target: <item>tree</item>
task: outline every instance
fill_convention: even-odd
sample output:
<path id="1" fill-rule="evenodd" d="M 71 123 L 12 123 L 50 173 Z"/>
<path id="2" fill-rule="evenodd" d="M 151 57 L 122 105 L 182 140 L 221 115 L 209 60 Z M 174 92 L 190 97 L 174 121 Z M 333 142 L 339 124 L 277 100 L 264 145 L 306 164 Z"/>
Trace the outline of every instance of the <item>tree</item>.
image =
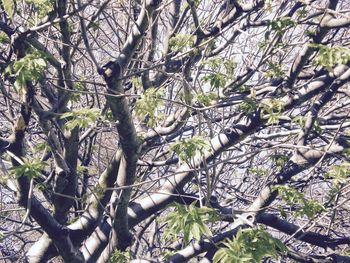
<path id="1" fill-rule="evenodd" d="M 66 262 L 148 262 L 262 262 L 280 258 L 306 262 L 349 262 L 349 197 L 350 97 L 349 1 L 227 0 L 223 1 L 199 0 L 131 0 L 127 1 L 1 0 L 0 26 L 1 116 L 0 146 L 1 160 L 1 240 L 2 261 L 46 262 L 60 259 Z"/>

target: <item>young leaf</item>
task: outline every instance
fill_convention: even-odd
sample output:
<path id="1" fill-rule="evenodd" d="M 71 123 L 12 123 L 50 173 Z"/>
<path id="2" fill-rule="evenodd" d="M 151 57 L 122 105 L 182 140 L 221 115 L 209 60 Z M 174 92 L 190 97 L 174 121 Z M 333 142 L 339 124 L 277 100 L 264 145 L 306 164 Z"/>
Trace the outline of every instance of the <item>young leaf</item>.
<path id="1" fill-rule="evenodd" d="M 65 118 L 69 119 L 64 125 L 67 130 L 71 130 L 75 128 L 76 127 L 85 128 L 96 121 L 100 115 L 100 109 L 96 108 L 91 108 L 93 109 L 83 109 L 73 110 L 69 112 L 62 114 L 61 119 L 65 119 Z"/>

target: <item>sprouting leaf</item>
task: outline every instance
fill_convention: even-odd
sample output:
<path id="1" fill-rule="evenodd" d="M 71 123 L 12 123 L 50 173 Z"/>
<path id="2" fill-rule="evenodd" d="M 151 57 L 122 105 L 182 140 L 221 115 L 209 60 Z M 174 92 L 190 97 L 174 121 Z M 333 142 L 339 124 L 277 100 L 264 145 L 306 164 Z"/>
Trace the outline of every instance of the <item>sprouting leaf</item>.
<path id="1" fill-rule="evenodd" d="M 297 216 L 307 216 L 308 218 L 312 218 L 318 214 L 326 210 L 324 206 L 316 200 L 312 199 L 309 199 L 305 198 L 304 194 L 289 186 L 285 185 L 282 185 L 274 187 L 282 198 L 288 205 L 294 206 L 298 207 L 294 210 L 294 215 Z"/>
<path id="2" fill-rule="evenodd" d="M 171 145 L 171 150 L 175 152 L 179 157 L 180 161 L 187 161 L 194 157 L 196 153 L 203 153 L 205 149 L 206 150 L 210 150 L 210 146 L 204 138 L 199 136 L 194 136 L 194 137 L 182 140 L 179 141 Z"/>
<path id="3" fill-rule="evenodd" d="M 273 155 L 270 157 L 274 160 L 277 167 L 282 168 L 286 163 L 289 159 L 289 157 L 285 155 Z"/>
<path id="4" fill-rule="evenodd" d="M 2 3 L 5 11 L 10 18 L 12 19 L 14 14 L 16 5 L 16 1 L 14 0 L 1 0 Z"/>
<path id="5" fill-rule="evenodd" d="M 262 262 L 263 257 L 268 256 L 277 259 L 280 252 L 286 251 L 286 246 L 279 240 L 273 237 L 261 227 L 257 227 L 255 228 L 245 229 L 241 229 L 237 232 L 236 237 L 232 240 L 227 239 L 227 240 L 223 242 L 223 246 L 216 253 L 213 258 L 213 263 L 230 263 L 253 262 Z"/>
<path id="6" fill-rule="evenodd" d="M 159 89 L 151 88 L 147 90 L 146 90 L 136 102 L 135 107 L 135 115 L 143 119 L 147 118 L 148 119 L 147 124 L 148 126 L 153 127 L 156 123 L 157 120 L 161 118 L 162 115 L 158 112 L 158 109 L 163 105 L 164 101 L 162 98 L 164 97 L 164 89 Z"/>
<path id="7" fill-rule="evenodd" d="M 347 178 L 350 176 L 350 163 L 348 162 L 347 162 L 340 163 L 342 164 L 332 166 L 330 170 L 326 173 L 326 177 L 334 179 L 333 180 L 333 184 L 336 185 L 340 184 L 341 183 L 345 183 Z"/>
<path id="8" fill-rule="evenodd" d="M 82 78 L 78 81 L 73 82 L 73 90 L 70 97 L 70 100 L 74 102 L 79 102 L 81 95 L 80 91 L 83 91 L 85 87 L 84 86 L 84 82 L 83 84 L 84 78 Z M 78 92 L 73 92 L 76 91 Z"/>
<path id="9" fill-rule="evenodd" d="M 194 44 L 195 40 L 195 36 L 188 34 L 178 34 L 169 39 L 169 46 L 171 50 L 177 52 L 181 52 L 185 50 L 186 48 L 190 47 Z"/>
<path id="10" fill-rule="evenodd" d="M 227 81 L 228 80 L 233 79 L 234 75 L 235 67 L 236 69 L 237 64 L 234 60 L 230 59 L 225 59 L 221 57 L 217 56 L 213 57 L 203 61 L 202 64 L 203 65 L 207 67 L 210 73 L 207 74 L 201 79 L 205 82 L 209 82 L 212 87 L 217 88 L 224 87 Z"/>
<path id="11" fill-rule="evenodd" d="M 115 250 L 110 257 L 108 261 L 108 263 L 118 263 L 129 262 L 131 259 L 132 258 L 131 253 L 132 252 L 128 251 Z"/>
<path id="12" fill-rule="evenodd" d="M 239 104 L 239 109 L 244 112 L 249 113 L 250 113 L 254 112 L 257 108 L 257 103 L 255 99 L 248 97 L 247 97 L 242 100 L 244 101 Z"/>
<path id="13" fill-rule="evenodd" d="M 23 160 L 23 164 L 16 166 L 12 167 L 10 170 L 11 174 L 15 175 L 18 178 L 24 176 L 28 177 L 29 178 L 35 178 L 39 177 L 42 171 L 47 164 L 47 163 L 34 158 L 26 158 Z"/>
<path id="14" fill-rule="evenodd" d="M 96 121 L 100 116 L 100 109 L 94 108 L 90 109 L 81 109 L 73 110 L 69 112 L 62 114 L 61 119 L 65 119 L 65 118 L 69 119 L 64 125 L 67 130 L 71 130 L 75 128 L 76 127 L 85 128 Z"/>
<path id="15" fill-rule="evenodd" d="M 186 244 L 193 239 L 200 240 L 203 235 L 208 236 L 213 235 L 207 225 L 209 221 L 210 222 L 217 220 L 217 213 L 215 209 L 207 207 L 196 207 L 195 204 L 197 202 L 194 202 L 188 206 L 183 205 L 174 203 L 175 210 L 169 213 L 165 219 L 165 222 L 169 225 L 165 232 L 164 237 L 167 239 L 178 236 L 179 234 L 183 234 L 184 240 Z"/>
<path id="16" fill-rule="evenodd" d="M 10 43 L 10 39 L 6 33 L 4 32 L 0 32 L 0 43 Z"/>
<path id="17" fill-rule="evenodd" d="M 315 64 L 319 65 L 324 67 L 331 72 L 333 71 L 334 66 L 341 64 L 346 64 L 349 60 L 350 62 L 350 49 L 345 47 L 339 46 L 334 46 L 330 47 L 325 45 L 319 44 L 311 44 L 308 46 L 315 48 L 319 50 L 318 54 L 314 61 L 315 61 Z"/>
<path id="18" fill-rule="evenodd" d="M 53 9 L 53 5 L 54 1 L 52 0 L 25 0 L 27 4 L 31 5 L 33 8 L 37 13 L 39 18 L 41 18 L 45 16 L 49 12 Z"/>
<path id="19" fill-rule="evenodd" d="M 14 74 L 16 78 L 15 85 L 14 85 L 17 92 L 21 91 L 27 81 L 35 81 L 39 79 L 42 73 L 46 67 L 46 60 L 42 53 L 37 52 L 33 52 L 18 60 L 13 63 L 6 68 L 5 73 L 10 74 Z"/>
<path id="20" fill-rule="evenodd" d="M 199 103 L 206 107 L 211 105 L 211 103 L 215 101 L 218 97 L 217 93 L 215 92 L 202 92 L 197 94 L 196 99 Z"/>
<path id="21" fill-rule="evenodd" d="M 279 35 L 283 35 L 286 30 L 296 25 L 296 22 L 294 21 L 289 17 L 279 17 L 269 22 L 269 27 Z"/>
<path id="22" fill-rule="evenodd" d="M 278 64 L 270 62 L 269 64 L 268 62 L 269 70 L 265 73 L 267 77 L 282 77 L 284 74 L 284 72 L 283 72 L 280 64 Z"/>
<path id="23" fill-rule="evenodd" d="M 263 119 L 267 119 L 267 122 L 270 123 L 276 123 L 278 122 L 281 115 L 282 115 L 283 109 L 283 103 L 281 99 L 277 98 L 273 98 L 273 99 L 264 100 L 261 104 L 261 116 Z"/>

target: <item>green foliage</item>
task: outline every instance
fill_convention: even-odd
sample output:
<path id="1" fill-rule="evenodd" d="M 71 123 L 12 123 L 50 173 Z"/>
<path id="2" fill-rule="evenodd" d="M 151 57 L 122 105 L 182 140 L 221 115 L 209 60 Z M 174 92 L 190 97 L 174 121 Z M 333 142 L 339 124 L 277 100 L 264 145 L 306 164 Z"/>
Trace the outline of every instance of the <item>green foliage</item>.
<path id="1" fill-rule="evenodd" d="M 344 162 L 341 164 L 332 166 L 330 170 L 326 173 L 326 177 L 331 178 L 333 179 L 333 183 L 334 185 L 338 185 L 346 182 L 346 180 L 349 176 L 350 174 L 350 163 L 348 162 Z"/>
<path id="2" fill-rule="evenodd" d="M 304 127 L 306 122 L 306 117 L 301 115 L 298 115 L 300 116 L 295 116 L 297 117 L 293 118 L 292 123 L 294 123 L 301 127 Z"/>
<path id="3" fill-rule="evenodd" d="M 0 2 L 2 5 L 5 11 L 10 18 L 13 19 L 13 17 L 16 5 L 16 1 L 14 0 L 0 0 Z"/>
<path id="4" fill-rule="evenodd" d="M 50 148 L 49 144 L 45 141 L 44 142 L 38 143 L 35 145 L 34 145 L 33 149 L 34 147 L 34 152 L 41 152 L 48 148 Z"/>
<path id="5" fill-rule="evenodd" d="M 37 183 L 35 186 L 35 188 L 41 191 L 45 191 L 43 190 L 47 189 L 48 185 L 45 183 Z"/>
<path id="6" fill-rule="evenodd" d="M 268 77 L 282 77 L 284 74 L 284 72 L 283 72 L 280 64 L 276 64 L 271 62 L 269 64 L 268 62 L 269 70 L 264 74 Z"/>
<path id="7" fill-rule="evenodd" d="M 82 81 L 85 79 L 81 78 L 81 81 L 73 82 L 73 90 L 76 91 L 83 91 L 84 89 L 84 85 Z M 70 100 L 74 102 L 79 102 L 81 97 L 81 93 L 79 92 L 72 92 L 71 97 L 70 95 Z"/>
<path id="8" fill-rule="evenodd" d="M 260 176 L 264 176 L 268 175 L 269 170 L 265 168 L 254 167 L 250 167 L 249 169 L 248 167 L 248 171 L 253 174 Z"/>
<path id="9" fill-rule="evenodd" d="M 276 167 L 281 168 L 285 165 L 286 162 L 288 162 L 289 158 L 288 156 L 282 155 L 275 155 L 270 157 L 274 160 Z"/>
<path id="10" fill-rule="evenodd" d="M 307 218 L 312 218 L 316 215 L 326 210 L 325 207 L 316 200 L 311 199 L 307 199 L 305 198 L 303 193 L 299 192 L 295 189 L 289 186 L 285 185 L 281 185 L 275 187 L 282 199 L 289 205 L 298 205 L 298 208 L 294 211 L 294 215 L 298 217 L 305 216 L 309 217 Z"/>
<path id="11" fill-rule="evenodd" d="M 83 174 L 88 172 L 88 167 L 84 166 L 78 165 L 76 170 L 78 174 Z"/>
<path id="12" fill-rule="evenodd" d="M 180 204 L 174 203 L 175 210 L 167 215 L 165 222 L 169 225 L 165 232 L 164 238 L 168 239 L 171 237 L 176 237 L 178 234 L 183 233 L 184 241 L 186 244 L 193 239 L 200 240 L 203 235 L 208 236 L 213 235 L 207 225 L 208 222 L 215 221 L 217 218 L 217 213 L 214 209 L 207 207 L 202 207 L 200 208 L 195 206 L 196 201 L 191 204 L 192 205 L 186 206 Z"/>
<path id="13" fill-rule="evenodd" d="M 201 105 L 206 106 L 206 107 L 211 105 L 218 97 L 217 93 L 215 92 L 202 92 L 197 94 L 196 99 Z"/>
<path id="14" fill-rule="evenodd" d="M 194 136 L 194 137 L 186 139 L 181 140 L 171 145 L 170 149 L 176 153 L 181 161 L 188 161 L 192 158 L 194 157 L 197 152 L 202 153 L 206 150 L 210 149 L 210 145 L 208 143 L 203 137 L 199 136 Z"/>
<path id="15" fill-rule="evenodd" d="M 305 125 L 307 117 L 305 116 L 299 115 L 301 116 L 295 116 L 297 117 L 293 118 L 292 123 L 299 125 L 302 129 Z M 322 131 L 320 124 L 318 120 L 319 119 L 316 119 L 313 124 L 312 130 L 315 132 L 321 133 Z"/>
<path id="16" fill-rule="evenodd" d="M 236 237 L 232 240 L 227 240 L 223 243 L 224 247 L 219 249 L 214 256 L 213 261 L 215 263 L 221 262 L 222 263 L 241 263 L 245 262 L 258 263 L 262 262 L 263 257 L 269 256 L 278 259 L 278 253 L 286 251 L 285 245 L 279 240 L 273 237 L 261 227 L 255 227 L 257 228 L 245 229 L 240 229 L 237 233 Z"/>
<path id="17" fill-rule="evenodd" d="M 113 121 L 114 119 L 113 114 L 111 110 L 112 109 L 108 109 L 105 113 L 104 116 L 104 120 L 109 121 Z"/>
<path id="18" fill-rule="evenodd" d="M 224 87 L 226 83 L 226 76 L 222 74 L 218 73 L 214 73 L 207 75 L 202 78 L 204 82 L 209 82 L 212 87 L 217 88 Z"/>
<path id="19" fill-rule="evenodd" d="M 336 197 L 341 190 L 341 186 L 338 184 L 333 184 L 330 188 L 327 194 L 326 199 L 328 203 L 334 202 L 336 198 Z"/>
<path id="20" fill-rule="evenodd" d="M 158 119 L 162 116 L 158 115 L 160 114 L 156 115 L 156 110 L 163 105 L 164 101 L 162 98 L 164 97 L 164 89 L 161 89 L 151 88 L 147 90 L 146 90 L 136 102 L 135 107 L 135 115 L 143 119 L 147 117 L 148 118 L 147 125 L 151 127 L 153 127 Z"/>
<path id="21" fill-rule="evenodd" d="M 81 109 L 73 110 L 69 112 L 62 114 L 61 119 L 66 119 L 64 118 L 70 119 L 65 123 L 64 127 L 68 130 L 72 130 L 76 127 L 85 128 L 96 121 L 99 118 L 100 114 L 100 109 L 96 108 L 91 108 L 93 109 Z"/>
<path id="22" fill-rule="evenodd" d="M 272 124 L 274 123 L 278 123 L 280 117 L 283 111 L 283 103 L 281 99 L 277 98 L 273 98 L 273 99 L 264 100 L 261 104 L 261 117 L 268 120 L 267 121 L 267 122 Z"/>
<path id="23" fill-rule="evenodd" d="M 303 18 L 307 17 L 308 13 L 308 11 L 304 8 L 303 8 L 299 10 L 298 9 L 297 14 L 298 18 Z"/>
<path id="24" fill-rule="evenodd" d="M 289 17 L 279 17 L 269 22 L 269 26 L 271 30 L 276 32 L 278 34 L 276 35 L 282 36 L 289 27 L 292 27 L 296 25 L 296 22 L 294 21 Z"/>
<path id="25" fill-rule="evenodd" d="M 131 79 L 131 82 L 134 87 L 138 88 L 142 87 L 142 82 L 140 77 L 133 76 Z"/>
<path id="26" fill-rule="evenodd" d="M 312 199 L 309 200 L 305 199 L 304 199 L 301 207 L 295 211 L 295 215 L 300 217 L 305 215 L 309 218 L 311 219 L 312 218 L 318 214 L 326 210 L 324 206 L 316 200 Z"/>
<path id="27" fill-rule="evenodd" d="M 27 3 L 33 7 L 37 12 L 39 18 L 41 18 L 45 16 L 46 14 L 52 10 L 54 1 L 50 0 L 26 0 L 26 4 Z"/>
<path id="28" fill-rule="evenodd" d="M 233 60 L 223 59 L 222 57 L 216 56 L 202 62 L 202 64 L 208 66 L 208 68 L 213 72 L 209 74 L 208 74 L 201 79 L 205 82 L 209 82 L 212 87 L 217 88 L 224 87 L 226 84 L 227 80 L 232 79 L 233 77 L 234 72 L 237 65 Z"/>
<path id="29" fill-rule="evenodd" d="M 26 81 L 35 81 L 39 79 L 46 66 L 46 61 L 45 57 L 42 53 L 34 51 L 33 53 L 28 54 L 24 57 L 16 61 L 10 65 L 6 68 L 5 73 L 14 74 L 16 78 L 15 85 L 15 89 L 17 92 L 22 90 L 25 85 Z"/>
<path id="30" fill-rule="evenodd" d="M 273 5 L 272 7 L 273 0 L 268 0 L 264 1 L 264 9 L 268 11 L 268 12 L 272 12 L 272 9 Z"/>
<path id="31" fill-rule="evenodd" d="M 47 163 L 34 158 L 23 159 L 23 164 L 16 166 L 12 167 L 10 170 L 11 174 L 18 178 L 24 176 L 28 177 L 29 178 L 35 178 L 39 177 L 42 171 L 47 164 Z"/>
<path id="32" fill-rule="evenodd" d="M 0 43 L 10 43 L 10 39 L 7 35 L 6 33 L 1 31 L 0 34 Z"/>
<path id="33" fill-rule="evenodd" d="M 302 202 L 302 201 L 304 198 L 304 197 L 303 193 L 299 192 L 295 189 L 289 186 L 285 185 L 279 185 L 281 186 L 276 186 L 275 189 L 279 191 L 278 192 L 282 199 L 290 205 L 296 204 Z"/>
<path id="34" fill-rule="evenodd" d="M 125 251 L 115 250 L 112 254 L 109 260 L 108 259 L 108 263 L 120 263 L 129 262 L 131 259 L 131 255 L 130 251 Z"/>
<path id="35" fill-rule="evenodd" d="M 255 99 L 248 97 L 247 97 L 242 100 L 244 101 L 239 104 L 239 109 L 244 112 L 249 113 L 250 113 L 254 112 L 257 108 L 257 103 Z"/>
<path id="36" fill-rule="evenodd" d="M 336 46 L 330 47 L 325 45 L 319 44 L 310 44 L 310 47 L 317 48 L 319 51 L 318 55 L 315 59 L 315 63 L 318 65 L 323 66 L 328 70 L 332 72 L 335 65 L 342 64 L 346 64 L 350 59 L 350 49 L 345 47 L 340 46 Z"/>
<path id="37" fill-rule="evenodd" d="M 188 34 L 176 34 L 176 35 L 169 39 L 169 46 L 172 51 L 177 52 L 181 52 L 185 50 L 186 48 L 190 47 L 194 44 L 195 40 L 195 36 Z"/>

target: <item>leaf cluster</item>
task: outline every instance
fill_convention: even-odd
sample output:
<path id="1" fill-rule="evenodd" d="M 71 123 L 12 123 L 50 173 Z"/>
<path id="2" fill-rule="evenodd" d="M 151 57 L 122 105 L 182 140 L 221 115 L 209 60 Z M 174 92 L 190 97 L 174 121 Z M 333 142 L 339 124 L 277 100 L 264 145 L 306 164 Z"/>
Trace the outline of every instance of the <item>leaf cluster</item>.
<path id="1" fill-rule="evenodd" d="M 156 115 L 156 110 L 163 105 L 164 101 L 163 98 L 165 93 L 164 89 L 163 89 L 150 88 L 146 90 L 136 102 L 135 107 L 135 115 L 143 119 L 147 117 L 148 119 L 146 124 L 150 127 L 154 127 L 155 124 L 157 120 L 162 116 L 158 115 L 160 114 Z"/>
<path id="2" fill-rule="evenodd" d="M 183 233 L 184 241 L 186 244 L 193 239 L 200 240 L 203 235 L 208 236 L 213 235 L 207 225 L 207 223 L 217 220 L 218 215 L 215 209 L 207 207 L 196 207 L 195 204 L 197 202 L 194 202 L 188 206 L 183 205 L 174 203 L 175 210 L 167 215 L 165 221 L 169 226 L 165 232 L 164 238 L 167 239 L 178 236 L 178 234 Z"/>
<path id="3" fill-rule="evenodd" d="M 247 97 L 243 99 L 243 100 L 239 105 L 239 109 L 244 112 L 249 113 L 250 113 L 254 112 L 257 108 L 257 101 L 253 98 Z"/>
<path id="4" fill-rule="evenodd" d="M 350 49 L 340 46 L 336 46 L 330 47 L 325 45 L 319 44 L 310 44 L 311 47 L 316 48 L 319 50 L 318 56 L 315 58 L 315 62 L 317 65 L 324 66 L 328 71 L 332 72 L 335 65 L 344 64 L 348 63 L 349 60 L 350 62 Z"/>
<path id="5" fill-rule="evenodd" d="M 75 127 L 84 128 L 88 127 L 91 124 L 95 122 L 99 118 L 100 114 L 100 109 L 96 108 L 92 108 L 90 109 L 81 109 L 73 110 L 69 112 L 62 114 L 61 119 L 66 119 L 64 118 L 70 119 L 65 123 L 64 127 L 68 130 L 71 130 L 75 128 Z"/>
<path id="6" fill-rule="evenodd" d="M 181 140 L 175 143 L 170 146 L 170 149 L 176 153 L 181 161 L 187 161 L 194 157 L 197 152 L 202 153 L 206 150 L 210 149 L 210 145 L 208 143 L 203 137 L 199 136 L 194 136 L 194 137 L 186 139 Z"/>
<path id="7" fill-rule="evenodd" d="M 25 176 L 32 179 L 35 178 L 39 177 L 42 171 L 45 167 L 47 163 L 34 158 L 27 158 L 23 160 L 23 164 L 16 166 L 15 166 L 10 169 L 10 173 L 13 175 L 17 178 L 24 176 Z"/>
<path id="8" fill-rule="evenodd" d="M 202 62 L 202 64 L 208 66 L 208 67 L 212 72 L 201 79 L 205 82 L 209 82 L 211 86 L 218 89 L 218 88 L 223 87 L 226 85 L 227 80 L 232 79 L 236 68 L 237 64 L 236 62 L 230 59 L 225 59 L 219 56 L 215 56 Z"/>
<path id="9" fill-rule="evenodd" d="M 131 259 L 131 255 L 130 251 L 125 251 L 115 250 L 110 257 L 108 261 L 108 263 L 122 263 L 127 262 Z"/>
<path id="10" fill-rule="evenodd" d="M 265 73 L 267 77 L 281 77 L 285 74 L 284 73 L 282 69 L 280 64 L 278 64 L 270 62 L 271 63 L 268 63 L 269 70 Z"/>
<path id="11" fill-rule="evenodd" d="M 177 52 L 181 52 L 185 50 L 187 48 L 193 46 L 193 45 L 195 41 L 195 36 L 194 36 L 190 34 L 177 34 L 169 39 L 169 46 L 172 51 Z"/>
<path id="12" fill-rule="evenodd" d="M 280 185 L 273 188 L 277 190 L 282 199 L 289 205 L 297 205 L 298 207 L 294 212 L 295 216 L 307 216 L 308 218 L 312 218 L 319 213 L 320 213 L 326 210 L 324 206 L 316 200 L 312 199 L 305 199 L 304 194 L 289 186 L 285 185 Z"/>
<path id="13" fill-rule="evenodd" d="M 222 263 L 239 263 L 246 262 L 257 263 L 262 262 L 263 257 L 269 256 L 278 259 L 278 253 L 286 251 L 285 245 L 279 240 L 273 237 L 266 231 L 261 227 L 255 227 L 257 228 L 245 229 L 240 229 L 237 233 L 236 237 L 232 240 L 227 240 L 223 243 L 223 247 L 218 250 L 214 256 L 213 261 L 215 263 L 221 262 Z"/>
<path id="14" fill-rule="evenodd" d="M 279 119 L 282 114 L 284 108 L 282 100 L 278 98 L 274 98 L 272 99 L 264 100 L 261 104 L 261 117 L 268 120 L 267 121 L 267 122 L 272 124 L 274 123 L 278 123 Z"/>
<path id="15" fill-rule="evenodd" d="M 333 179 L 333 183 L 336 185 L 340 184 L 341 183 L 345 183 L 350 174 L 350 163 L 348 162 L 344 162 L 339 165 L 335 165 L 331 167 L 327 174 L 326 172 L 326 177 L 331 178 Z"/>
<path id="16" fill-rule="evenodd" d="M 26 83 L 26 81 L 35 81 L 39 79 L 44 70 L 47 65 L 45 57 L 39 52 L 33 52 L 14 62 L 6 68 L 5 73 L 14 74 L 16 78 L 14 86 L 17 92 L 22 90 Z"/>
<path id="17" fill-rule="evenodd" d="M 52 10 L 54 1 L 50 0 L 26 0 L 26 3 L 30 4 L 37 12 L 40 18 L 44 17 L 49 12 Z"/>
<path id="18" fill-rule="evenodd" d="M 276 32 L 278 34 L 276 35 L 282 36 L 289 27 L 292 27 L 298 24 L 289 17 L 279 17 L 269 22 L 269 26 L 271 30 Z"/>
<path id="19" fill-rule="evenodd" d="M 216 99 L 217 101 L 218 96 L 216 92 L 202 92 L 197 94 L 196 99 L 200 104 L 206 107 L 211 105 Z"/>

